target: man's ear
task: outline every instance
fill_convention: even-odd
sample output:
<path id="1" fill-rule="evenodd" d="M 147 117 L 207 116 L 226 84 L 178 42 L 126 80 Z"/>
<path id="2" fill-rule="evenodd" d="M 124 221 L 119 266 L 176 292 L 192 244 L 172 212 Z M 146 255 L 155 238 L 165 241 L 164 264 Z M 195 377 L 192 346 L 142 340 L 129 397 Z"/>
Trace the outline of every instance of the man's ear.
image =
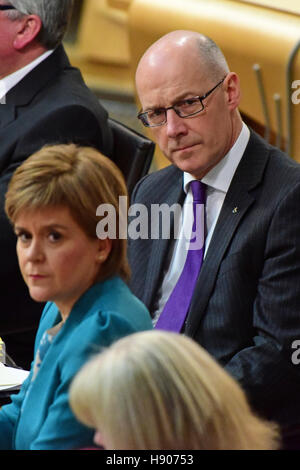
<path id="1" fill-rule="evenodd" d="M 225 88 L 227 93 L 227 103 L 229 107 L 230 110 L 233 110 L 239 107 L 241 96 L 240 87 L 240 83 L 239 78 L 237 74 L 233 72 L 229 72 L 224 81 Z"/>
<path id="2" fill-rule="evenodd" d="M 36 15 L 28 15 L 18 20 L 18 24 L 16 36 L 13 44 L 16 50 L 22 50 L 36 38 L 42 28 L 42 21 L 40 17 Z"/>

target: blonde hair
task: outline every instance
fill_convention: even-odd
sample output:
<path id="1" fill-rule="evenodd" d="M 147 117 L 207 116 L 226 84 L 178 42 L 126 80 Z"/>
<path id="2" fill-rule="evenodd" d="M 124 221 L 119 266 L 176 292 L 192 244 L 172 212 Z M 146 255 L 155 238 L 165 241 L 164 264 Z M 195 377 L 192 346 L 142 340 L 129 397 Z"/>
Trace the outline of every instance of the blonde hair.
<path id="1" fill-rule="evenodd" d="M 125 182 L 122 173 L 112 161 L 93 148 L 76 146 L 75 144 L 46 146 L 31 156 L 20 165 L 13 175 L 6 194 L 5 211 L 10 220 L 14 224 L 19 214 L 23 211 L 48 207 L 63 206 L 69 209 L 73 218 L 90 238 L 97 238 L 96 229 L 99 218 L 96 214 L 97 207 L 101 204 L 109 204 L 114 207 L 116 215 L 116 233 L 119 234 L 119 196 L 128 196 Z M 116 274 L 127 280 L 130 273 L 127 257 L 127 244 L 126 239 L 112 239 L 112 248 L 107 260 L 101 265 L 101 275 L 97 280 L 110 277 Z"/>
<path id="2" fill-rule="evenodd" d="M 226 373 L 207 352 L 191 339 L 183 335 L 155 330 L 133 334 L 120 340 L 86 364 L 73 381 L 70 392 L 70 404 L 77 418 L 86 425 L 99 430 L 109 444 L 110 449 L 128 450 L 165 449 L 190 450 L 195 449 L 216 450 L 237 449 L 241 450 L 262 449 L 268 450 L 278 448 L 278 433 L 276 425 L 266 422 L 258 417 L 251 411 L 244 393 L 238 383 Z"/>

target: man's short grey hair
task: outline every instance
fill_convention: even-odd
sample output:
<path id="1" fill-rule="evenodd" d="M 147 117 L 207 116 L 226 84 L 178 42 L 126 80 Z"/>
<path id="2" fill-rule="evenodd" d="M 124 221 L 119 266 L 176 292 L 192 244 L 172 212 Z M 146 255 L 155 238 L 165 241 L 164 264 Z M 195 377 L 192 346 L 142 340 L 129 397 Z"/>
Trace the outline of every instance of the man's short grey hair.
<path id="1" fill-rule="evenodd" d="M 37 38 L 40 43 L 47 49 L 54 49 L 62 42 L 68 26 L 72 12 L 73 4 L 73 0 L 10 0 L 10 4 L 18 11 L 12 10 L 7 10 L 6 15 L 12 20 L 16 20 L 25 15 L 35 14 L 41 18 L 43 26 Z"/>
<path id="2" fill-rule="evenodd" d="M 215 80 L 219 80 L 225 75 L 229 73 L 229 67 L 227 62 L 223 53 L 219 47 L 212 39 L 208 37 L 203 35 L 199 35 L 197 39 L 197 45 L 199 49 L 200 56 L 204 66 L 206 66 L 207 70 L 211 76 Z"/>

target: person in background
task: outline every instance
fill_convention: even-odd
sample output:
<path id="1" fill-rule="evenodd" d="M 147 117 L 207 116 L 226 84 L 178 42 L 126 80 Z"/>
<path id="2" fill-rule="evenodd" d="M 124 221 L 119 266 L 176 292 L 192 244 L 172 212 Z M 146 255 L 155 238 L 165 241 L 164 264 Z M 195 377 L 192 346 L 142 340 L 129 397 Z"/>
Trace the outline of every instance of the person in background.
<path id="1" fill-rule="evenodd" d="M 0 412 L 0 449 L 35 450 L 75 449 L 92 445 L 93 432 L 77 422 L 68 405 L 68 391 L 70 382 L 76 373 L 89 357 L 121 337 L 138 331 L 152 328 L 151 318 L 146 308 L 130 291 L 126 282 L 130 276 L 126 252 L 127 239 L 109 238 L 103 233 L 96 234 L 96 226 L 104 217 L 95 215 L 100 204 L 108 204 L 115 209 L 117 233 L 119 225 L 119 196 L 127 196 L 126 184 L 120 171 L 112 161 L 94 149 L 71 144 L 45 147 L 30 157 L 17 169 L 11 180 L 6 197 L 6 211 L 17 237 L 17 253 L 22 274 L 31 296 L 36 302 L 47 302 L 41 318 L 35 344 L 35 358 L 29 374 L 18 395 L 14 396 L 11 403 L 3 407 Z"/>
<path id="2" fill-rule="evenodd" d="M 4 212 L 4 198 L 9 180 L 17 166 L 29 156 L 46 144 L 73 143 L 95 147 L 105 155 L 111 156 L 113 141 L 110 129 L 107 122 L 107 113 L 97 99 L 86 86 L 79 71 L 70 65 L 62 43 L 71 16 L 73 0 L 0 0 L 0 180 L 0 242 L 1 264 L 0 273 L 1 295 L 0 335 L 6 344 L 6 350 L 18 366 L 29 369 L 33 356 L 33 343 L 43 306 L 33 302 L 20 275 L 15 250 L 15 238 Z"/>
<path id="3" fill-rule="evenodd" d="M 178 237 L 139 238 L 129 240 L 129 260 L 132 273 L 130 284 L 132 290 L 145 304 L 151 313 L 156 328 L 183 333 L 191 337 L 209 352 L 242 386 L 253 409 L 261 416 L 281 424 L 285 449 L 300 445 L 300 369 L 292 360 L 294 341 L 300 338 L 299 306 L 300 302 L 300 245 L 299 241 L 300 227 L 300 165 L 278 149 L 270 145 L 243 123 L 238 107 L 241 93 L 238 75 L 230 69 L 222 52 L 212 39 L 194 31 L 174 31 L 162 37 L 149 48 L 140 60 L 136 73 L 136 85 L 142 108 L 139 117 L 145 126 L 150 127 L 155 141 L 172 164 L 143 178 L 132 193 L 132 204 L 143 204 L 149 212 L 152 205 L 171 208 L 175 204 L 182 205 L 183 224 L 178 235 L 171 225 L 171 229 Z M 189 222 L 195 220 L 198 245 L 187 249 Z M 193 218 L 198 207 L 200 216 Z"/>
<path id="4" fill-rule="evenodd" d="M 106 449 L 115 450 L 229 450 L 278 449 L 279 437 L 277 426 L 263 421 L 253 414 L 241 388 L 210 356 L 207 352 L 191 339 L 185 336 L 170 332 L 156 330 L 147 332 L 140 332 L 121 339 L 87 363 L 79 372 L 71 384 L 70 393 L 70 404 L 76 416 L 86 425 L 96 429 L 95 442 Z"/>

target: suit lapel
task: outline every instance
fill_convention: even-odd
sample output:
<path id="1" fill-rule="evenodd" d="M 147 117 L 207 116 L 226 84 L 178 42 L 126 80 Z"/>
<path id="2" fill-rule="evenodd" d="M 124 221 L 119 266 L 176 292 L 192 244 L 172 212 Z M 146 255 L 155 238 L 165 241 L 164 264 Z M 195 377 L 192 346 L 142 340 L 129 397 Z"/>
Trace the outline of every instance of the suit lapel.
<path id="1" fill-rule="evenodd" d="M 160 238 L 156 240 L 152 240 L 151 246 L 150 261 L 145 282 L 145 286 L 144 301 L 146 305 L 149 305 L 156 295 L 155 296 L 159 280 L 161 277 L 163 272 L 164 266 L 170 245 L 172 242 L 172 235 L 169 240 Z M 162 187 L 157 189 L 157 190 L 161 189 L 162 191 L 156 194 L 157 196 L 155 200 L 150 202 L 157 204 L 167 204 L 169 207 L 176 203 L 182 204 L 184 198 L 183 185 L 183 179 L 182 172 L 173 167 L 169 167 L 171 175 L 167 179 L 167 183 Z M 173 227 L 174 220 L 171 212 L 171 227 Z"/>
<path id="2" fill-rule="evenodd" d="M 0 129 L 4 128 L 7 125 L 14 121 L 16 116 L 16 109 L 14 105 L 6 104 L 1 104 L 0 107 Z"/>
<path id="3" fill-rule="evenodd" d="M 216 279 L 221 262 L 230 243 L 236 232 L 241 221 L 255 202 L 255 194 L 254 190 L 262 180 L 265 167 L 268 160 L 268 153 L 266 143 L 252 132 L 251 133 L 250 139 L 244 154 L 234 176 L 227 194 L 204 262 L 197 282 L 191 305 L 186 327 L 186 333 L 193 336 L 206 309 L 210 297 L 213 291 Z"/>
<path id="4" fill-rule="evenodd" d="M 59 46 L 54 52 L 37 66 L 29 73 L 14 87 L 6 94 L 6 102 L 8 105 L 23 106 L 27 105 L 41 89 L 45 87 L 58 73 L 63 68 L 70 67 L 70 64 L 64 50 L 63 46 Z"/>
<path id="5" fill-rule="evenodd" d="M 59 46 L 54 52 L 36 67 L 28 74 L 14 87 L 6 94 L 6 104 L 0 104 L 0 130 L 17 118 L 18 107 L 27 105 L 44 86 L 57 74 L 60 69 L 71 66 L 62 46 Z"/>

